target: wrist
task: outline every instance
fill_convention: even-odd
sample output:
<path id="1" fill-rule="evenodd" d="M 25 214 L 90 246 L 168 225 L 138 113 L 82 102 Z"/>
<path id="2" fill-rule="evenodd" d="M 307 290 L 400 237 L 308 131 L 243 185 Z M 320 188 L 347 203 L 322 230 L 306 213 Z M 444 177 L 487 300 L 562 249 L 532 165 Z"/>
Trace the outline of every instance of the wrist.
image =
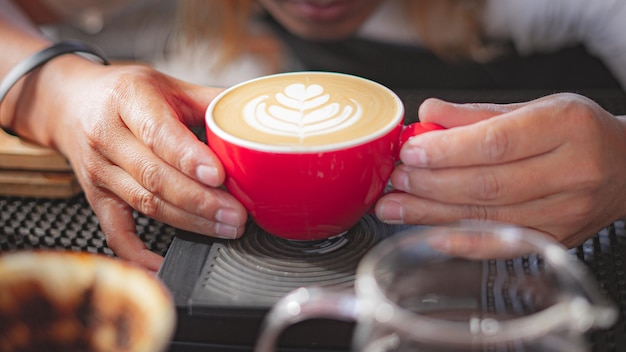
<path id="1" fill-rule="evenodd" d="M 94 111 L 93 92 L 98 90 L 99 80 L 108 71 L 108 67 L 76 55 L 64 55 L 43 66 L 24 80 L 21 95 L 16 105 L 15 116 L 11 126 L 20 137 L 31 140 L 48 147 L 62 151 L 62 142 L 75 139 L 70 135 L 80 128 L 81 120 L 92 115 Z"/>
<path id="2" fill-rule="evenodd" d="M 47 82 L 43 77 L 42 71 L 50 72 L 47 66 L 54 65 L 55 61 L 67 61 L 72 59 L 60 60 L 64 57 L 70 56 L 78 58 L 77 53 L 81 53 L 96 58 L 106 65 L 108 61 L 104 55 L 99 49 L 78 41 L 64 41 L 49 46 L 27 57 L 10 69 L 0 82 L 0 102 L 3 113 L 0 117 L 0 127 L 12 134 L 16 127 L 21 126 L 28 138 L 34 139 L 30 130 L 23 128 L 29 123 L 21 123 L 17 117 L 23 114 L 27 115 L 31 108 L 23 109 L 19 106 L 28 101 L 28 105 L 40 105 L 38 101 L 52 95 L 57 95 L 57 91 L 65 81 L 63 75 L 57 77 L 56 86 L 49 90 L 41 90 L 39 86 Z M 12 95 L 12 99 L 5 99 L 8 95 Z M 32 94 L 38 92 L 42 94 Z"/>

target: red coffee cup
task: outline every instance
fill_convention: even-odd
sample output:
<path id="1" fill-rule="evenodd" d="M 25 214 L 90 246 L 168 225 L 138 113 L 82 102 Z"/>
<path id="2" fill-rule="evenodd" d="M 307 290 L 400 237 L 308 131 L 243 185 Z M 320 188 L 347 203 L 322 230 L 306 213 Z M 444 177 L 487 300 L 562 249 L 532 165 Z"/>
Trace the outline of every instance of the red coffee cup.
<path id="1" fill-rule="evenodd" d="M 409 138 L 422 132 L 442 128 L 436 125 L 416 123 L 408 126 L 403 126 L 404 108 L 399 97 L 389 89 L 373 81 L 345 74 L 322 72 L 296 72 L 262 77 L 229 88 L 212 101 L 206 112 L 207 143 L 222 162 L 227 174 L 225 184 L 230 193 L 245 206 L 253 220 L 263 229 L 273 235 L 292 240 L 318 240 L 340 235 L 356 224 L 382 194 L 397 161 L 400 147 Z"/>

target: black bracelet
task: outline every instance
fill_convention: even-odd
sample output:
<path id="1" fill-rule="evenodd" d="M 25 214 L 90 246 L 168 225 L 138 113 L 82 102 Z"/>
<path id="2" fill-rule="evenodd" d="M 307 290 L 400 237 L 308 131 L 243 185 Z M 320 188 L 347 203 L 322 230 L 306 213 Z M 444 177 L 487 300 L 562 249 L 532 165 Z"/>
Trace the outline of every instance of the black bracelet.
<path id="1" fill-rule="evenodd" d="M 9 91 L 20 79 L 38 67 L 59 56 L 70 53 L 84 53 L 92 55 L 100 59 L 104 65 L 108 65 L 109 61 L 101 50 L 97 48 L 80 41 L 73 40 L 59 42 L 38 52 L 27 58 L 14 67 L 4 78 L 0 84 L 0 104 L 2 102 Z M 4 131 L 10 134 L 15 135 L 12 131 L 0 126 Z"/>

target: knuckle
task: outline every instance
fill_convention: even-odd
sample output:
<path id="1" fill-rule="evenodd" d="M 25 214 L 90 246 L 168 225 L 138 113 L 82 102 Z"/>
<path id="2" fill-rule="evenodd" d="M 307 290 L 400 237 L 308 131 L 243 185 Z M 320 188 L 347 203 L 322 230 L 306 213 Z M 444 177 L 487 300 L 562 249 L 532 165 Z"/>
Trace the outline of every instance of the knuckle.
<path id="1" fill-rule="evenodd" d="M 110 77 L 107 84 L 108 90 L 109 102 L 111 106 L 115 106 L 121 102 L 127 101 L 131 97 L 138 91 L 141 90 L 140 83 L 144 78 L 148 78 L 150 74 L 149 74 L 148 70 L 138 66 L 125 66 L 116 71 L 114 75 Z"/>
<path id="2" fill-rule="evenodd" d="M 146 116 L 140 120 L 138 126 L 138 132 L 144 142 L 150 149 L 154 150 L 157 146 L 159 142 L 167 138 L 167 132 L 162 124 L 158 123 L 156 119 Z"/>
<path id="3" fill-rule="evenodd" d="M 161 183 L 163 176 L 162 168 L 157 164 L 150 162 L 144 162 L 139 164 L 138 170 L 139 174 L 139 178 L 143 187 L 152 193 L 153 192 L 157 193 L 160 189 Z"/>
<path id="4" fill-rule="evenodd" d="M 467 204 L 462 206 L 461 211 L 461 217 L 466 219 L 487 220 L 494 220 L 492 217 L 492 211 L 488 207 L 480 205 L 471 204 Z"/>
<path id="5" fill-rule="evenodd" d="M 140 213 L 145 215 L 149 217 L 156 218 L 160 212 L 161 207 L 160 200 L 152 193 L 148 191 L 144 190 L 137 190 L 131 197 L 131 203 L 135 205 L 135 209 Z"/>
<path id="6" fill-rule="evenodd" d="M 157 72 L 150 68 L 140 65 L 128 65 L 121 67 L 115 71 L 114 80 L 114 84 L 116 88 L 122 88 L 121 92 L 122 91 L 129 91 L 123 88 L 133 88 L 137 82 L 146 81 L 150 81 L 156 78 Z"/>
<path id="7" fill-rule="evenodd" d="M 107 184 L 107 180 L 102 172 L 99 172 L 98 168 L 91 163 L 87 163 L 90 164 L 86 166 L 84 170 L 86 175 L 85 179 L 89 180 L 89 182 L 93 185 L 97 187 L 103 187 Z"/>
<path id="8" fill-rule="evenodd" d="M 592 101 L 588 98 L 578 94 L 570 92 L 561 92 L 563 93 L 558 93 L 554 95 L 556 104 L 565 108 L 566 109 L 574 107 L 578 108 L 583 107 L 588 107 Z"/>
<path id="9" fill-rule="evenodd" d="M 85 132 L 84 137 L 84 142 L 90 150 L 98 151 L 106 149 L 105 141 L 110 140 L 110 129 L 108 128 L 106 123 L 90 123 Z M 95 120 L 102 121 L 102 118 L 96 118 Z"/>
<path id="10" fill-rule="evenodd" d="M 115 77 L 110 89 L 110 101 L 108 102 L 109 108 L 113 111 L 118 111 L 123 110 L 122 105 L 126 108 L 136 106 L 136 102 L 130 102 L 139 94 L 158 85 L 159 77 L 159 73 L 146 67 L 140 66 L 131 66 L 124 69 Z M 148 112 L 138 107 L 132 111 L 136 114 L 137 119 L 138 133 L 148 147 L 152 148 L 168 134 L 165 128 L 153 118 L 154 111 Z"/>
<path id="11" fill-rule="evenodd" d="M 598 105 L 589 99 L 580 95 L 573 93 L 560 93 L 552 103 L 558 110 L 558 118 L 567 120 L 567 124 L 572 124 L 572 126 L 578 126 L 579 128 L 574 130 L 582 131 L 586 134 L 590 133 L 590 131 L 596 124 L 596 114 L 599 107 Z"/>
<path id="12" fill-rule="evenodd" d="M 485 132 L 482 142 L 481 150 L 483 155 L 487 161 L 492 162 L 496 162 L 501 160 L 506 154 L 509 147 L 509 138 L 504 130 L 490 126 L 488 126 Z"/>
<path id="13" fill-rule="evenodd" d="M 471 196 L 478 200 L 487 201 L 493 200 L 498 198 L 501 193 L 501 186 L 496 176 L 491 172 L 482 172 L 476 175 L 474 180 L 470 184 L 470 196 Z"/>
<path id="14" fill-rule="evenodd" d="M 78 166 L 74 166 L 73 169 L 77 176 L 81 181 L 82 187 L 94 187 L 98 188 L 103 187 L 110 181 L 106 175 L 107 175 L 106 169 L 110 167 L 110 165 L 104 163 L 98 159 L 90 156 L 83 158 L 83 162 Z"/>
<path id="15" fill-rule="evenodd" d="M 190 149 L 186 149 L 178 156 L 177 161 L 179 169 L 182 170 L 188 174 L 193 174 L 194 168 L 195 170 L 197 157 Z"/>

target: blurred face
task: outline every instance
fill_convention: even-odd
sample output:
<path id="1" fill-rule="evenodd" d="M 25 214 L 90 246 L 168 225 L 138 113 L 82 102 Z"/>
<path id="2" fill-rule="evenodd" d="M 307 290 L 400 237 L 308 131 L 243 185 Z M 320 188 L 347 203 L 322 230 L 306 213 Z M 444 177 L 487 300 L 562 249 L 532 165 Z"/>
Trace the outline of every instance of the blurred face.
<path id="1" fill-rule="evenodd" d="M 258 0 L 259 4 L 289 31 L 293 34 L 306 39 L 319 40 L 335 40 L 344 38 L 353 34 L 359 27 L 374 11 L 383 0 Z"/>

